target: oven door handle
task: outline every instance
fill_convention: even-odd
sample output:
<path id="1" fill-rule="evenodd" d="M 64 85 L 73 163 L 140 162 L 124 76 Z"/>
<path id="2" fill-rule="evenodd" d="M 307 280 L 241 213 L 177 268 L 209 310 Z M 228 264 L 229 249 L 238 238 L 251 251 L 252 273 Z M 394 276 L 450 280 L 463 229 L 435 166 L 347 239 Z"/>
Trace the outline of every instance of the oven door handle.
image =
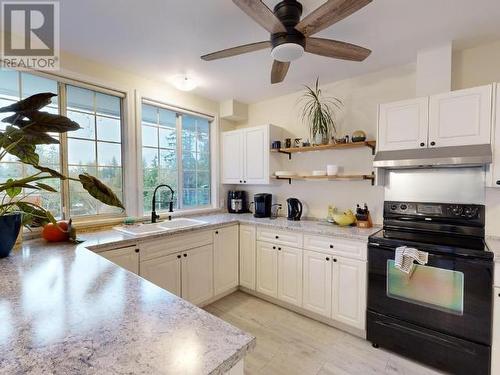
<path id="1" fill-rule="evenodd" d="M 453 349 L 457 349 L 468 352 L 470 354 L 475 354 L 475 352 L 466 347 L 464 347 L 458 343 L 447 340 L 441 337 L 437 337 L 433 335 L 408 327 L 396 323 L 390 322 L 385 322 L 380 320 L 376 320 L 375 323 L 379 325 L 401 331 L 403 333 L 410 334 L 416 336 L 425 336 L 425 338 L 438 344 L 446 346 Z"/>

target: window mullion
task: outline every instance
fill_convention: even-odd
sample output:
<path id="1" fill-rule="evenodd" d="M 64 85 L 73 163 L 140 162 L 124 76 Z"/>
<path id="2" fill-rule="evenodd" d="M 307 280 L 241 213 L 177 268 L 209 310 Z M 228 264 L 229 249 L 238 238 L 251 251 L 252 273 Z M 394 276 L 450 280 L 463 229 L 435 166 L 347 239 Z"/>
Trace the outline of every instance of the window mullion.
<path id="1" fill-rule="evenodd" d="M 183 164 L 182 160 L 183 156 L 182 141 L 182 115 L 177 113 L 176 120 L 177 144 L 177 170 L 178 174 L 177 181 L 179 209 L 183 209 Z"/>
<path id="2" fill-rule="evenodd" d="M 68 158 L 68 154 L 67 133 L 60 133 L 60 165 L 61 171 L 63 175 L 69 176 Z M 61 181 L 62 206 L 62 215 L 64 219 L 68 219 L 70 216 L 70 198 L 69 193 L 70 189 L 69 185 L 70 183 L 68 179 L 64 179 L 66 180 Z M 62 83 L 58 83 L 59 97 L 58 107 L 60 115 L 67 116 L 67 106 L 66 85 Z"/>

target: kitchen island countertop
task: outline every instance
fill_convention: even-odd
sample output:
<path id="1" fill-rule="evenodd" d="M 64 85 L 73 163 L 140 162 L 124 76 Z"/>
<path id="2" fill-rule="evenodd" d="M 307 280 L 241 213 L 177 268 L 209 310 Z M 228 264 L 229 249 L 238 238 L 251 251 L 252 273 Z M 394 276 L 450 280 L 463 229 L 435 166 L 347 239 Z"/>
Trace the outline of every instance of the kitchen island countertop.
<path id="1" fill-rule="evenodd" d="M 28 241 L 8 258 L 0 259 L 0 372 L 7 374 L 93 374 L 116 373 L 169 374 L 223 374 L 240 361 L 255 344 L 255 338 L 184 300 L 117 266 L 85 247 L 89 245 L 125 237 L 115 232 L 108 231 L 82 235 L 89 240 L 81 245 L 65 244 L 47 244 L 41 240 Z"/>

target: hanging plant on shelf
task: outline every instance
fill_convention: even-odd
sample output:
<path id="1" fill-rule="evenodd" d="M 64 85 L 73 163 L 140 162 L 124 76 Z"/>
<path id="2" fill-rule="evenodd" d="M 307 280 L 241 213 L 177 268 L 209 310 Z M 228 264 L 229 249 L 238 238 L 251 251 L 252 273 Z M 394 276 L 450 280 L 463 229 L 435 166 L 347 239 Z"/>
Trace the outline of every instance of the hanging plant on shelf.
<path id="1" fill-rule="evenodd" d="M 66 117 L 40 111 L 43 107 L 51 103 L 51 98 L 58 95 L 51 93 L 40 93 L 0 109 L 0 113 L 6 113 L 13 112 L 14 114 L 3 119 L 2 122 L 10 124 L 4 130 L 0 130 L 0 162 L 9 154 L 17 158 L 21 162 L 34 168 L 37 172 L 29 176 L 18 179 L 9 178 L 5 181 L 0 181 L 0 258 L 8 256 L 18 236 L 21 226 L 29 227 L 42 226 L 49 223 L 56 224 L 55 218 L 49 211 L 30 200 L 30 196 L 37 192 L 58 192 L 55 188 L 47 183 L 55 179 L 77 181 L 94 198 L 107 205 L 124 209 L 123 204 L 112 190 L 95 177 L 85 173 L 81 174 L 76 178 L 66 176 L 57 171 L 39 164 L 40 158 L 36 150 L 36 145 L 59 144 L 59 140 L 53 137 L 48 133 L 57 133 L 61 134 L 80 129 L 80 125 Z"/>
<path id="2" fill-rule="evenodd" d="M 317 79 L 314 87 L 305 86 L 306 89 L 300 100 L 303 104 L 301 118 L 302 116 L 302 121 L 307 123 L 312 141 L 316 145 L 329 143 L 331 137 L 335 135 L 337 131 L 336 124 L 336 111 L 341 109 L 343 105 L 342 101 L 340 99 L 333 97 L 325 97 L 319 87 L 319 78 Z"/>

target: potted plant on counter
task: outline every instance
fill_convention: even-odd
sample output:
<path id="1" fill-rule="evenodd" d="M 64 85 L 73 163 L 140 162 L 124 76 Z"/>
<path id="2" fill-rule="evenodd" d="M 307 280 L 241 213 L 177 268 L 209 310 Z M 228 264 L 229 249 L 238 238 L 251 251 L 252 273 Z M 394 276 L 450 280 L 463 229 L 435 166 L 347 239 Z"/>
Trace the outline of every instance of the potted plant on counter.
<path id="1" fill-rule="evenodd" d="M 36 172 L 29 176 L 17 179 L 10 178 L 5 181 L 0 181 L 0 259 L 9 255 L 18 237 L 21 226 L 31 227 L 44 225 L 48 223 L 56 224 L 56 220 L 50 212 L 31 200 L 30 196 L 37 192 L 58 192 L 55 188 L 47 183 L 53 179 L 77 181 L 93 197 L 105 204 L 125 209 L 119 199 L 112 190 L 95 177 L 85 173 L 81 174 L 76 178 L 66 176 L 56 170 L 40 165 L 40 158 L 36 150 L 36 145 L 59 144 L 59 140 L 49 134 L 56 133 L 62 134 L 80 129 L 79 125 L 67 117 L 40 111 L 44 107 L 49 104 L 56 94 L 50 93 L 40 93 L 0 109 L 0 113 L 14 113 L 1 121 L 8 124 L 4 130 L 0 130 L 0 161 L 10 154 L 26 165 L 32 167 Z"/>
<path id="2" fill-rule="evenodd" d="M 336 124 L 336 116 L 335 111 L 341 109 L 343 104 L 340 99 L 332 97 L 325 97 L 319 87 L 319 78 L 316 79 L 315 87 L 305 86 L 306 90 L 300 99 L 303 104 L 302 113 L 302 121 L 307 122 L 309 128 L 309 132 L 313 143 L 317 145 L 329 143 L 331 136 L 334 136 L 337 131 Z"/>

